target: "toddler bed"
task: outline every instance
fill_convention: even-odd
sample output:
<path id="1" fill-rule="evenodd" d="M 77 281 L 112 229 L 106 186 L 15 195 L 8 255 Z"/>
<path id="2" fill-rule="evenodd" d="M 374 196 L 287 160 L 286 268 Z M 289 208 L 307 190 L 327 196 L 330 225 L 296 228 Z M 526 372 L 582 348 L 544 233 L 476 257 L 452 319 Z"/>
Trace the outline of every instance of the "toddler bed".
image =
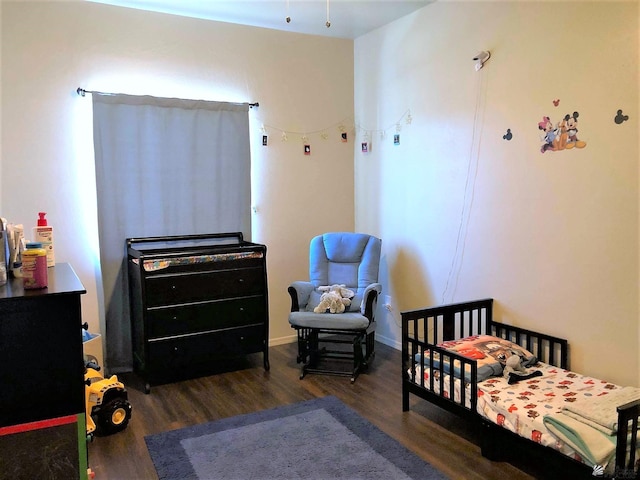
<path id="1" fill-rule="evenodd" d="M 480 444 L 483 456 L 497 461 L 514 445 L 534 453 L 552 472 L 559 468 L 574 478 L 601 475 L 639 479 L 638 421 L 640 417 L 640 389 L 621 386 L 568 371 L 568 342 L 563 339 L 493 321 L 492 299 L 475 301 L 402 312 L 403 411 L 409 411 L 409 395 L 413 394 L 461 416 L 481 427 Z M 525 371 L 504 370 L 506 358 L 517 354 Z"/>

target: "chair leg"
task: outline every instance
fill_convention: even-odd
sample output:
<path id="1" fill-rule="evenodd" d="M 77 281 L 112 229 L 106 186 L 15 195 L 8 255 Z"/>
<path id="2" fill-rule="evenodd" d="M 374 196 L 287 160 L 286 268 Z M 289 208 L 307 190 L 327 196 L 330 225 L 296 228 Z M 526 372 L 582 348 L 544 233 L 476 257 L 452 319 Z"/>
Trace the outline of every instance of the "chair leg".
<path id="1" fill-rule="evenodd" d="M 299 351 L 297 359 L 297 363 L 302 363 L 299 378 L 303 379 L 309 368 L 316 364 L 318 357 L 319 340 L 318 339 L 318 331 L 314 329 L 310 329 L 300 329 L 301 334 L 298 336 L 299 341 L 298 345 Z"/>
<path id="2" fill-rule="evenodd" d="M 375 339 L 374 332 L 344 332 L 333 330 L 325 330 L 309 328 L 299 328 L 298 333 L 298 363 L 302 363 L 299 378 L 303 379 L 307 373 L 315 373 L 347 376 L 351 376 L 351 383 L 354 383 L 359 373 L 366 370 L 374 355 L 374 349 Z M 347 361 L 351 363 L 351 369 L 347 368 L 343 370 L 330 366 L 331 360 L 341 362 Z M 324 344 L 350 344 L 350 351 L 324 347 Z M 342 335 L 343 338 L 331 339 L 331 335 Z M 322 334 L 330 336 L 320 338 Z"/>
<path id="3" fill-rule="evenodd" d="M 351 379 L 351 383 L 354 383 L 359 373 L 361 368 L 364 364 L 364 357 L 362 347 L 363 336 L 359 334 L 354 336 L 353 343 L 353 370 Z"/>
<path id="4" fill-rule="evenodd" d="M 372 361 L 375 355 L 375 331 L 366 334 L 365 356 L 364 363 L 364 367 L 367 368 L 369 363 Z"/>
<path id="5" fill-rule="evenodd" d="M 296 362 L 299 363 L 305 362 L 312 348 L 311 342 L 312 338 L 313 330 L 308 328 L 298 328 L 297 331 L 298 354 L 296 358 Z"/>

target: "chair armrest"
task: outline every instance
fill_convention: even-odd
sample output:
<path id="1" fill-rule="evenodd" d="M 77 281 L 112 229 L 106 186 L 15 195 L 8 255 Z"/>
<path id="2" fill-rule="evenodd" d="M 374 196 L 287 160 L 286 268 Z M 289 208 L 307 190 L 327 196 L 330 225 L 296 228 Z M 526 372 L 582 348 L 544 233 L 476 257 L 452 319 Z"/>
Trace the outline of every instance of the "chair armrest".
<path id="1" fill-rule="evenodd" d="M 377 297 L 382 291 L 382 287 L 380 283 L 373 283 L 367 286 L 363 294 L 360 310 L 362 314 L 372 321 L 374 316 L 377 302 Z"/>
<path id="2" fill-rule="evenodd" d="M 295 312 L 307 306 L 311 293 L 315 289 L 312 283 L 305 281 L 294 281 L 288 288 L 288 292 L 291 298 L 291 311 Z"/>

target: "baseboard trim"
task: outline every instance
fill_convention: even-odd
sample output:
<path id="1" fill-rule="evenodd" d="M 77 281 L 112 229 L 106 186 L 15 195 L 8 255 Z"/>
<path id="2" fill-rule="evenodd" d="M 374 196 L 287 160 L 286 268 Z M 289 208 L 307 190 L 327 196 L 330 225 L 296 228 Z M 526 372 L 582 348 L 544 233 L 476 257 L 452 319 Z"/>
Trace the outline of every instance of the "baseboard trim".
<path id="1" fill-rule="evenodd" d="M 294 333 L 294 335 L 269 339 L 269 347 L 274 346 L 292 343 L 294 343 L 297 341 L 297 337 Z"/>
<path id="2" fill-rule="evenodd" d="M 378 341 L 397 350 L 401 350 L 401 343 L 398 341 L 394 339 L 389 338 L 376 333 L 376 341 Z"/>

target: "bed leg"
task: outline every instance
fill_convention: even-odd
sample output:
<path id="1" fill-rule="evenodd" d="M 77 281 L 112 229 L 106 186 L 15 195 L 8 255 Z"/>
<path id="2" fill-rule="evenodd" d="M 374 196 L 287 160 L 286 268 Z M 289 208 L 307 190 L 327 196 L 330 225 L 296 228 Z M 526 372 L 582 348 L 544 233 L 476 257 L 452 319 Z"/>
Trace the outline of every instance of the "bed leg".
<path id="1" fill-rule="evenodd" d="M 402 388 L 402 411 L 404 412 L 409 411 L 409 390 L 408 386 L 405 381 L 403 381 Z"/>
<path id="2" fill-rule="evenodd" d="M 499 443 L 498 439 L 496 437 L 494 429 L 491 425 L 481 421 L 479 430 L 480 436 L 480 444 L 482 456 L 492 461 L 497 461 L 501 459 Z"/>

